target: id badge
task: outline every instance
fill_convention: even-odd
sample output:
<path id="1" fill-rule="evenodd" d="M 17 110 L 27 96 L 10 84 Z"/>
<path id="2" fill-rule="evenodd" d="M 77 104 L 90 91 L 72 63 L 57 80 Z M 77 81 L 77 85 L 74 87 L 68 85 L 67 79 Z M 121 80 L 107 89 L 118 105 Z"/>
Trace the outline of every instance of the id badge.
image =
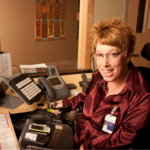
<path id="1" fill-rule="evenodd" d="M 104 131 L 111 134 L 113 130 L 116 120 L 116 116 L 110 115 L 112 114 L 107 114 L 104 119 L 104 123 L 102 129 Z"/>

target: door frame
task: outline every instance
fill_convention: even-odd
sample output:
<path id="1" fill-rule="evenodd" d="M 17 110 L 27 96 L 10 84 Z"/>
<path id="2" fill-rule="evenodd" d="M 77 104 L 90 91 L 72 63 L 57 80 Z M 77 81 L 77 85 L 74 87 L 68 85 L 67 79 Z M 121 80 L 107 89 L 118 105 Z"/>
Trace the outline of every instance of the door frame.
<path id="1" fill-rule="evenodd" d="M 93 24 L 93 14 L 94 4 L 94 0 L 80 0 L 80 7 L 79 24 L 79 33 L 78 50 L 78 58 L 77 63 L 78 69 L 90 69 L 90 60 L 91 62 L 90 56 L 92 49 L 92 44 L 89 36 L 90 30 Z"/>

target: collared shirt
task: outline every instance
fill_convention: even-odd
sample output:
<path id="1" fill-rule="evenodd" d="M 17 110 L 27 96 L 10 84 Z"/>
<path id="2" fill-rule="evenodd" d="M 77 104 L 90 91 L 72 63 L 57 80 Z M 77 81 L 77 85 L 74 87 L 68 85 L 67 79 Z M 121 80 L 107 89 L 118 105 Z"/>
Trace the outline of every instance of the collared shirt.
<path id="1" fill-rule="evenodd" d="M 95 73 L 98 83 L 102 85 L 107 88 L 104 88 L 96 83 L 94 77 L 94 73 L 89 87 L 85 93 L 81 93 L 69 100 L 64 98 L 63 102 L 63 106 L 67 105 L 73 109 L 75 109 L 80 102 L 84 102 L 83 112 L 81 117 L 77 121 L 75 127 L 74 144 L 75 148 L 79 148 L 82 144 L 84 149 L 104 149 L 125 148 L 125 149 L 129 148 L 133 148 L 133 143 L 137 135 L 138 131 L 144 127 L 148 123 L 148 119 L 150 108 L 150 93 L 147 93 L 149 86 L 142 76 L 138 69 L 134 67 L 130 61 L 130 68 L 131 70 L 129 75 L 121 92 L 115 95 L 110 95 L 107 97 L 105 97 L 108 91 L 107 83 L 104 79 L 103 80 L 98 70 Z M 110 134 L 102 130 L 102 127 L 104 123 L 104 117 L 108 114 L 110 114 L 112 110 L 116 105 L 117 107 L 113 115 L 117 117 L 112 133 Z"/>

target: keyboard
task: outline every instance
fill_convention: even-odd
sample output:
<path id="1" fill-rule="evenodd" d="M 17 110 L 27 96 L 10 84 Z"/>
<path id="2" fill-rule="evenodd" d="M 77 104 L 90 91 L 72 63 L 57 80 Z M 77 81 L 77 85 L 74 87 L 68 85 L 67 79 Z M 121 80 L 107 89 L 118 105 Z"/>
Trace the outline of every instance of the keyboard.
<path id="1" fill-rule="evenodd" d="M 47 120 L 46 121 L 52 122 L 52 120 L 56 115 L 52 113 L 47 111 L 47 109 L 36 109 L 32 112 L 30 112 L 22 118 L 13 124 L 14 128 L 19 131 L 22 131 L 25 125 L 27 119 L 31 119 L 33 115 L 34 116 L 38 116 L 36 117 L 40 116 L 38 117 L 43 116 L 45 117 L 43 118 Z"/>

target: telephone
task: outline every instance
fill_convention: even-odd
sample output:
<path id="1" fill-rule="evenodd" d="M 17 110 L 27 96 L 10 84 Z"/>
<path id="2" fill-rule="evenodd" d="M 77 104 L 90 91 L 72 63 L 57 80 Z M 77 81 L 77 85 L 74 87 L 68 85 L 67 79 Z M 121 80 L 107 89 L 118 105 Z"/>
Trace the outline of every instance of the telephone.
<path id="1" fill-rule="evenodd" d="M 46 97 L 48 100 L 49 101 L 54 101 L 60 99 L 68 98 L 70 94 L 70 90 L 69 88 L 60 76 L 57 68 L 55 65 L 51 65 L 47 67 L 46 71 L 48 76 L 47 78 L 43 77 L 39 77 L 38 80 L 39 83 L 44 92 Z"/>
<path id="2" fill-rule="evenodd" d="M 51 65 L 46 68 L 46 72 L 48 77 L 59 76 L 60 76 L 60 75 L 56 66 L 57 65 Z"/>
<path id="3" fill-rule="evenodd" d="M 21 100 L 25 102 L 26 104 L 31 105 L 32 103 L 40 100 L 43 93 L 41 89 L 37 86 L 32 78 L 31 78 L 26 74 L 17 73 L 15 74 L 14 74 L 8 78 L 3 80 L 12 90 L 13 91 L 21 98 Z"/>

